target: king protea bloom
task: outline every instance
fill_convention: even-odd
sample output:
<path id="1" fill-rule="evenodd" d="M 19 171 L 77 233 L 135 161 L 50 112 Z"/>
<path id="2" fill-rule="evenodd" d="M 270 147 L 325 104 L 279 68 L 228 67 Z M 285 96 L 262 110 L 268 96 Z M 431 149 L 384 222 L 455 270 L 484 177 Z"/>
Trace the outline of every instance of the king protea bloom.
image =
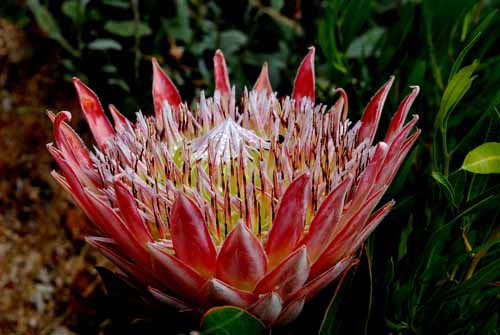
<path id="1" fill-rule="evenodd" d="M 409 109 L 419 91 L 418 86 L 404 99 L 393 118 L 383 141 L 373 144 L 384 103 L 394 79 L 390 78 L 369 102 L 360 121 L 354 124 L 347 118 L 347 94 L 340 88 L 338 100 L 331 108 L 315 102 L 314 48 L 310 48 L 298 71 L 291 96 L 279 97 L 272 89 L 265 63 L 253 89 L 245 89 L 239 102 L 230 83 L 223 53 L 217 50 L 214 59 L 215 92 L 211 98 L 202 94 L 191 107 L 183 102 L 174 84 L 153 58 L 153 96 L 155 116 L 146 116 L 138 111 L 135 124 L 126 119 L 113 105 L 108 106 L 115 126 L 109 122 L 95 93 L 77 78 L 73 80 L 81 107 L 97 145 L 91 152 L 69 125 L 71 114 L 66 111 L 48 115 L 53 119 L 55 143 L 47 146 L 63 173 L 51 172 L 55 178 L 96 225 L 99 236 L 87 237 L 87 241 L 98 249 L 134 281 L 144 287 L 158 300 L 181 309 L 193 309 L 203 312 L 214 306 L 233 305 L 248 310 L 270 326 L 282 325 L 295 320 L 307 302 L 356 262 L 356 252 L 394 205 L 392 200 L 374 211 L 419 134 L 414 128 L 418 116 L 405 123 Z"/>

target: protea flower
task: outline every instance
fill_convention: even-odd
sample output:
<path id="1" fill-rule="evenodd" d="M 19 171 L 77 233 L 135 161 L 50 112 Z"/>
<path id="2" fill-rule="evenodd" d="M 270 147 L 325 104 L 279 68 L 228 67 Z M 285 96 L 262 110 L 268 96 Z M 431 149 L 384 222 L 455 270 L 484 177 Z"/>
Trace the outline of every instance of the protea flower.
<path id="1" fill-rule="evenodd" d="M 49 143 L 48 147 L 63 173 L 52 172 L 55 178 L 97 226 L 100 236 L 87 237 L 87 241 L 110 259 L 137 283 L 148 288 L 152 295 L 161 301 L 179 308 L 203 311 L 217 305 L 234 305 L 248 310 L 270 326 L 281 325 L 294 320 L 308 301 L 356 262 L 356 251 L 395 204 L 392 200 L 372 213 L 420 132 L 412 132 L 418 117 L 405 124 L 409 109 L 419 91 L 418 86 L 404 99 L 392 120 L 383 142 L 373 143 L 384 103 L 394 78 L 390 78 L 369 102 L 361 120 L 353 125 L 347 118 L 347 95 L 341 88 L 339 100 L 331 108 L 315 102 L 314 48 L 311 48 L 298 70 L 292 95 L 279 98 L 272 90 L 265 63 L 253 89 L 245 89 L 239 104 L 230 83 L 223 53 L 217 50 L 214 58 L 216 91 L 212 97 L 200 96 L 192 108 L 183 102 L 176 87 L 153 59 L 153 93 L 155 117 L 146 117 L 139 111 L 134 125 L 113 106 L 109 106 L 114 128 L 108 120 L 95 93 L 77 79 L 73 80 L 83 112 L 98 145 L 90 152 L 68 124 L 71 114 L 65 111 L 50 116 L 54 123 L 55 146 Z"/>

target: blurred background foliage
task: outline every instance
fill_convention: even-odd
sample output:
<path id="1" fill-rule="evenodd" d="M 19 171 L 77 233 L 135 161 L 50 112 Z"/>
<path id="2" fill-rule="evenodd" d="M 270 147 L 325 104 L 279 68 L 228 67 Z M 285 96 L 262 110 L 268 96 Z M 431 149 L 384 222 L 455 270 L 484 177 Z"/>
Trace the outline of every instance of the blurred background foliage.
<path id="1" fill-rule="evenodd" d="M 151 112 L 151 58 L 156 57 L 174 80 L 186 100 L 191 101 L 201 90 L 213 90 L 212 57 L 218 47 L 225 53 L 232 81 L 238 91 L 253 84 L 264 61 L 268 61 L 273 89 L 284 95 L 291 91 L 297 66 L 311 44 L 317 47 L 316 70 L 318 100 L 330 104 L 336 99 L 334 88 L 345 87 L 349 96 L 351 119 L 357 119 L 371 96 L 392 74 L 397 75 L 380 123 L 383 130 L 402 98 L 410 91 L 409 85 L 420 85 L 421 91 L 411 111 L 420 116 L 419 127 L 424 131 L 385 197 L 397 199 L 397 206 L 367 243 L 361 256 L 362 262 L 347 278 L 335 301 L 328 303 L 333 292 L 328 291 L 308 308 L 297 326 L 303 332 L 366 334 L 498 334 L 500 327 L 500 180 L 497 166 L 477 174 L 466 171 L 462 164 L 467 153 L 484 142 L 500 142 L 500 18 L 498 1 L 446 0 L 294 0 L 207 1 L 195 0 L 156 1 L 120 0 L 28 0 L 24 2 L 3 1 L 0 7 L 3 16 L 29 32 L 33 43 L 44 46 L 31 51 L 30 62 L 44 59 L 45 50 L 57 50 L 58 73 L 67 83 L 73 75 L 82 78 L 103 98 L 103 103 L 113 103 L 131 117 L 139 107 Z"/>

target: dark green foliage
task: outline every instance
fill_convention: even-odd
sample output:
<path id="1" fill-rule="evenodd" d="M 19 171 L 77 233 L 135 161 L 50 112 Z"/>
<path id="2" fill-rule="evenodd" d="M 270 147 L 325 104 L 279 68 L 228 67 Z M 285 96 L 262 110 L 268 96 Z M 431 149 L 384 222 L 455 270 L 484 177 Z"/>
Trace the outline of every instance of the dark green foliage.
<path id="1" fill-rule="evenodd" d="M 332 307 L 324 324 L 342 334 L 498 334 L 500 327 L 500 179 L 498 175 L 476 175 L 460 169 L 467 153 L 484 142 L 500 142 L 500 57 L 498 53 L 500 42 L 500 15 L 496 10 L 498 1 L 444 0 L 400 1 L 396 0 L 252 1 L 126 1 L 45 1 L 29 0 L 28 5 L 39 26 L 61 48 L 68 77 L 74 75 L 82 77 L 109 103 L 113 102 L 131 115 L 139 105 L 150 111 L 151 56 L 157 57 L 177 84 L 184 98 L 190 101 L 200 89 L 212 89 L 212 57 L 215 49 L 220 48 L 225 52 L 232 81 L 239 91 L 244 85 L 252 85 L 263 62 L 268 60 L 273 87 L 282 94 L 290 92 L 298 63 L 310 45 L 317 45 L 317 100 L 331 103 L 336 99 L 333 88 L 342 87 L 348 91 L 351 118 L 356 120 L 373 93 L 394 73 L 397 77 L 386 104 L 380 128 L 384 130 L 399 102 L 409 91 L 408 85 L 420 85 L 421 91 L 411 112 L 419 115 L 422 134 L 385 197 L 397 199 L 397 206 L 367 243 L 359 266 L 345 281 L 338 300 Z M 305 321 L 307 315 L 323 313 L 328 305 L 329 296 L 307 307 L 303 318 L 296 324 L 301 333 L 316 333 L 322 318 L 315 322 Z"/>
<path id="2" fill-rule="evenodd" d="M 265 5 L 256 0 L 250 2 L 173 0 L 169 1 L 131 1 L 123 0 L 101 1 L 79 0 L 53 1 L 27 0 L 23 14 L 34 19 L 43 34 L 54 41 L 62 50 L 62 64 L 65 68 L 66 78 L 69 82 L 72 76 L 77 76 L 87 83 L 101 96 L 106 98 L 105 104 L 112 103 L 132 118 L 139 105 L 146 111 L 152 110 L 150 91 L 151 87 L 151 58 L 156 57 L 175 82 L 184 98 L 189 102 L 199 94 L 200 89 L 213 89 L 212 58 L 216 49 L 221 49 L 226 57 L 232 81 L 239 91 L 246 85 L 251 85 L 256 79 L 263 63 L 268 60 L 271 79 L 276 88 L 283 86 L 286 91 L 291 90 L 294 74 L 289 68 L 296 65 L 308 49 L 304 37 L 304 29 L 297 20 L 287 17 L 297 9 L 277 0 Z M 21 15 L 17 10 L 14 16 Z"/>
<path id="3" fill-rule="evenodd" d="M 462 163 L 468 151 L 482 143 L 499 141 L 500 118 L 498 113 L 500 78 L 498 52 L 492 47 L 500 41 L 497 27 L 500 17 L 492 4 L 467 1 L 424 1 L 418 4 L 410 2 L 372 3 L 370 14 L 352 41 L 342 41 L 341 19 L 348 10 L 331 1 L 332 10 L 319 22 L 320 32 L 333 22 L 337 22 L 328 39 L 319 40 L 323 50 L 329 50 L 331 57 L 322 61 L 324 73 L 333 78 L 325 87 L 329 88 L 334 84 L 353 89 L 362 99 L 353 102 L 359 112 L 369 97 L 391 73 L 395 73 L 400 81 L 389 97 L 391 110 L 408 90 L 405 85 L 416 84 L 421 85 L 421 93 L 412 111 L 420 116 L 419 126 L 424 130 L 419 143 L 410 155 L 388 193 L 398 201 L 398 205 L 367 244 L 367 257 L 372 265 L 370 271 L 359 271 L 351 291 L 368 292 L 363 287 L 373 285 L 373 290 L 364 295 L 357 295 L 339 310 L 338 320 L 364 320 L 368 323 L 343 323 L 341 333 L 446 334 L 495 334 L 498 330 L 500 265 L 498 261 L 500 233 L 499 222 L 500 180 L 497 175 L 480 176 L 461 170 Z M 350 59 L 347 51 L 356 40 L 377 29 L 383 34 L 365 42 L 365 50 L 370 50 L 369 57 L 365 55 Z M 373 307 L 366 312 L 370 301 Z M 349 306 L 364 306 L 357 309 Z"/>

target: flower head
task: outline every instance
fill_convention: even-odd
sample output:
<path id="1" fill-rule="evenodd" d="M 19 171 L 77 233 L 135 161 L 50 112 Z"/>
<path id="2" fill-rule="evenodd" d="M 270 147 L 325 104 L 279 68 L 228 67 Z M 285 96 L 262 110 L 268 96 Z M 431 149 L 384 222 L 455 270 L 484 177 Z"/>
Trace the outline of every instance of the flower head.
<path id="1" fill-rule="evenodd" d="M 419 91 L 418 86 L 404 99 L 391 122 L 383 142 L 373 143 L 383 106 L 393 81 L 392 76 L 368 103 L 361 120 L 353 125 L 347 118 L 347 94 L 339 88 L 340 99 L 331 107 L 315 103 L 314 48 L 311 48 L 298 70 L 292 95 L 280 98 L 272 90 L 265 63 L 253 89 L 244 91 L 241 100 L 237 102 L 222 52 L 217 51 L 214 58 L 216 91 L 212 97 L 200 96 L 193 109 L 183 102 L 176 88 L 157 62 L 153 59 L 153 95 L 155 116 L 147 117 L 139 112 L 135 123 L 129 122 L 113 105 L 108 106 L 115 125 L 109 122 L 95 93 L 75 77 L 74 82 L 82 109 L 98 146 L 90 152 L 68 123 L 72 115 L 64 111 L 53 116 L 55 144 L 47 145 L 63 173 L 52 172 L 55 178 L 96 225 L 100 236 L 87 237 L 87 241 L 98 249 L 137 282 L 147 287 L 154 297 L 170 305 L 203 311 L 213 306 L 230 304 L 247 309 L 269 325 L 283 324 L 296 319 L 304 304 L 356 262 L 354 254 L 395 204 L 391 201 L 372 213 L 419 134 L 418 130 L 412 134 L 418 116 L 405 123 L 409 109 Z"/>

